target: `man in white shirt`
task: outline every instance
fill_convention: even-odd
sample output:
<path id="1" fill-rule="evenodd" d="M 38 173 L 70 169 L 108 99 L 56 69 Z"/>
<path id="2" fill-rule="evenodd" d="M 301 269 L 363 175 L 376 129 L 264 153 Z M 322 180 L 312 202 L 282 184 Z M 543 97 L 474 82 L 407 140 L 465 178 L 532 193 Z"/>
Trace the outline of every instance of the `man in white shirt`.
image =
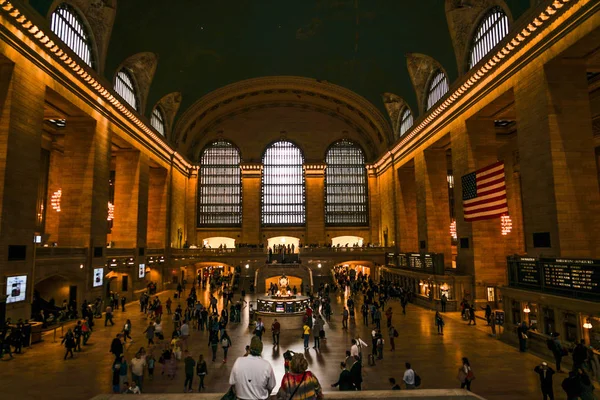
<path id="1" fill-rule="evenodd" d="M 231 373 L 229 381 L 230 385 L 235 386 L 236 395 L 238 399 L 247 400 L 265 400 L 270 396 L 271 392 L 276 385 L 275 375 L 271 364 L 267 361 L 261 358 L 263 345 L 259 337 L 253 335 L 250 346 L 250 355 L 246 357 L 239 357 L 234 364 Z"/>
<path id="2" fill-rule="evenodd" d="M 405 363 L 406 370 L 403 377 L 403 380 L 406 385 L 406 389 L 415 389 L 415 373 L 413 369 L 411 368 L 411 364 L 407 362 L 408 363 Z"/>
<path id="3" fill-rule="evenodd" d="M 130 361 L 132 381 L 139 387 L 141 391 L 143 385 L 143 381 L 144 369 L 146 365 L 145 359 L 141 357 L 141 353 L 137 353 L 135 357 Z"/>
<path id="4" fill-rule="evenodd" d="M 352 344 L 350 354 L 352 357 L 357 356 L 359 356 L 359 349 L 357 343 L 358 342 L 354 339 L 353 338 L 351 342 Z"/>
<path id="5" fill-rule="evenodd" d="M 187 320 L 181 325 L 180 329 L 181 333 L 181 340 L 182 348 L 185 350 L 189 349 L 188 348 L 188 340 L 190 332 L 189 327 Z"/>

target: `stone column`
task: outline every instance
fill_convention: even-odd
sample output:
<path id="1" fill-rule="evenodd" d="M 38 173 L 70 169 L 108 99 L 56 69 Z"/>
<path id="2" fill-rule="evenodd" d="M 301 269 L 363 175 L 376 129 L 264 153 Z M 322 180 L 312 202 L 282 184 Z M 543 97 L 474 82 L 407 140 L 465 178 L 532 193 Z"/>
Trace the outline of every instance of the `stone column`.
<path id="1" fill-rule="evenodd" d="M 417 209 L 419 248 L 420 252 L 443 253 L 445 266 L 450 268 L 452 259 L 451 244 L 451 239 L 449 231 L 450 221 L 450 215 L 447 176 L 448 171 L 446 153 L 443 149 L 437 150 L 429 149 L 422 152 L 417 152 L 415 156 L 415 168 L 417 203 Z"/>
<path id="2" fill-rule="evenodd" d="M 417 208 L 417 200 L 415 174 L 414 166 L 403 166 L 397 170 L 397 191 L 396 196 L 397 202 L 396 206 L 398 219 L 397 224 L 398 225 L 399 237 L 398 247 L 401 252 L 415 252 L 419 250 L 418 235 Z"/>
<path id="3" fill-rule="evenodd" d="M 475 300 L 487 301 L 486 287 L 503 284 L 506 280 L 506 256 L 499 218 L 470 222 L 465 222 L 462 201 L 462 176 L 490 165 L 498 161 L 496 135 L 495 128 L 493 120 L 479 119 L 474 117 L 451 131 L 452 155 L 452 167 L 454 179 L 455 211 L 458 241 L 457 270 L 461 273 L 473 276 Z"/>
<path id="4" fill-rule="evenodd" d="M 41 136 L 44 113 L 45 87 L 36 75 L 14 64 L 0 56 L 0 270 L 3 276 L 0 282 L 0 296 L 5 294 L 6 275 L 27 275 L 27 285 L 25 301 L 7 305 L 6 314 L 14 319 L 30 317 L 30 301 L 35 280 L 33 264 L 33 240 L 36 224 L 36 208 L 40 163 Z M 16 250 L 24 250 L 24 255 L 9 252 L 9 248 Z M 8 260 L 10 255 L 19 255 L 18 259 Z"/>
<path id="5" fill-rule="evenodd" d="M 310 244 L 314 243 L 325 244 L 326 239 L 325 234 L 325 196 L 324 192 L 325 176 L 325 165 L 317 164 L 305 164 L 306 190 L 306 223 L 305 244 Z"/>
<path id="6" fill-rule="evenodd" d="M 529 255 L 540 255 L 564 257 L 600 258 L 600 200 L 593 137 L 589 95 L 585 61 L 559 59 L 534 70 L 526 79 L 519 79 L 515 84 L 515 105 L 517 117 L 518 141 L 520 159 L 526 248 Z M 544 236 L 550 239 L 549 245 L 543 243 Z"/>
<path id="7" fill-rule="evenodd" d="M 165 248 L 166 244 L 167 228 L 167 169 L 159 168 L 149 168 L 148 211 L 147 236 L 147 242 L 148 248 Z"/>
<path id="8" fill-rule="evenodd" d="M 114 206 L 114 217 L 112 233 L 113 240 L 116 248 L 137 248 L 144 248 L 146 244 L 148 209 L 148 197 L 149 169 L 147 156 L 136 150 L 130 151 L 120 151 L 116 153 L 116 162 L 114 191 L 115 195 Z"/>
<path id="9" fill-rule="evenodd" d="M 197 208 L 198 194 L 198 170 L 192 169 L 189 177 L 187 181 L 186 198 L 186 239 L 189 245 L 197 245 L 201 247 L 202 243 L 198 239 L 196 231 L 197 223 L 197 214 L 198 206 Z"/>
<path id="10" fill-rule="evenodd" d="M 242 193 L 243 197 L 242 208 L 242 235 L 241 242 L 249 244 L 259 244 L 262 242 L 261 233 L 261 187 L 262 165 L 257 163 L 244 163 L 241 165 L 242 171 Z"/>

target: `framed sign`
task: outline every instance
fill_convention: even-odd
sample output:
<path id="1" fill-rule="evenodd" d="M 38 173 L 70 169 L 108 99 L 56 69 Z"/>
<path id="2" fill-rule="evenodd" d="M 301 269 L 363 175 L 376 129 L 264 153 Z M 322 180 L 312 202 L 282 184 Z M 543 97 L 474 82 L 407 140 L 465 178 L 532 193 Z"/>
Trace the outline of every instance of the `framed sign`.
<path id="1" fill-rule="evenodd" d="M 145 276 L 145 264 L 141 263 L 143 264 L 139 264 L 139 272 L 138 274 L 139 278 L 144 278 Z"/>
<path id="2" fill-rule="evenodd" d="M 11 276 L 7 277 L 7 281 L 6 294 L 7 298 L 6 303 L 14 303 L 18 302 L 25 301 L 26 297 L 27 289 L 27 275 L 20 275 L 18 276 Z"/>
<path id="3" fill-rule="evenodd" d="M 95 268 L 93 271 L 93 287 L 98 287 L 103 285 L 103 281 L 104 273 L 103 274 L 104 268 Z"/>

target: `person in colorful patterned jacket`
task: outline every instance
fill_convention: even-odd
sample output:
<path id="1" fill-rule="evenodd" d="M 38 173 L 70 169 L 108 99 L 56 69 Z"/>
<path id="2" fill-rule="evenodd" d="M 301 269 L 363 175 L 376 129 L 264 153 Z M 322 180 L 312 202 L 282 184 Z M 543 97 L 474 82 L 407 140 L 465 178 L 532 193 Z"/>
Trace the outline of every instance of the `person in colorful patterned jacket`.
<path id="1" fill-rule="evenodd" d="M 291 400 L 295 399 L 312 400 L 322 399 L 323 395 L 321 386 L 316 376 L 311 373 L 308 369 L 308 362 L 302 353 L 295 353 L 290 362 L 290 371 L 283 376 L 280 389 L 277 394 L 277 399 L 282 400 Z"/>

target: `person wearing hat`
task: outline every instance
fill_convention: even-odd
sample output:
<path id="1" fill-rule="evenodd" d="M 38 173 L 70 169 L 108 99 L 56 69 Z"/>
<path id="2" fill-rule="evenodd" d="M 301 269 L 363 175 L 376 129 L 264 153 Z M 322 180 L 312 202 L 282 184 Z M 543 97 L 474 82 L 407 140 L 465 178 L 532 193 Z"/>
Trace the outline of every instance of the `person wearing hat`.
<path id="1" fill-rule="evenodd" d="M 534 370 L 539 376 L 543 398 L 545 400 L 554 400 L 552 378 L 555 372 L 546 362 L 542 362 L 541 365 L 535 366 Z"/>
<path id="2" fill-rule="evenodd" d="M 262 359 L 261 355 L 263 348 L 263 343 L 259 337 L 253 335 L 250 345 L 250 354 L 246 357 L 239 357 L 235 362 L 231 371 L 229 380 L 229 384 L 234 387 L 237 398 L 244 400 L 263 400 L 268 398 L 276 384 L 275 374 L 271 365 L 268 361 Z"/>

